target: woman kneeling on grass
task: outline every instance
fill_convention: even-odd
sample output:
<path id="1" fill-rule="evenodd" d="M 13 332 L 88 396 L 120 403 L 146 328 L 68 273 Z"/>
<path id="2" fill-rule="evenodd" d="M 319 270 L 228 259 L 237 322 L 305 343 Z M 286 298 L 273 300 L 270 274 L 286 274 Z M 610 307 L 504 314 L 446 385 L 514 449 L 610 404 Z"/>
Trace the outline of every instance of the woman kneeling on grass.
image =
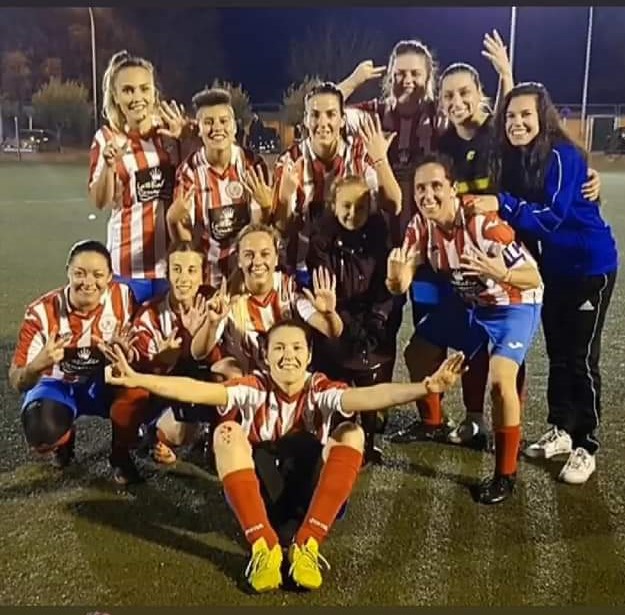
<path id="1" fill-rule="evenodd" d="M 356 412 L 373 411 L 410 402 L 429 393 L 440 393 L 453 386 L 463 371 L 464 354 L 454 354 L 432 376 L 414 384 L 392 383 L 352 389 L 344 383 L 330 380 L 322 373 L 308 371 L 312 356 L 310 328 L 295 321 L 282 321 L 267 332 L 265 356 L 267 369 L 220 384 L 201 382 L 186 378 L 138 374 L 130 368 L 122 352 L 116 351 L 113 365 L 107 370 L 107 382 L 114 385 L 145 388 L 155 394 L 184 402 L 217 405 L 222 421 L 213 435 L 217 469 L 227 498 L 253 551 L 245 574 L 250 585 L 257 593 L 277 589 L 282 583 L 281 567 L 283 556 L 279 535 L 286 525 L 296 520 L 298 528 L 289 548 L 290 576 L 298 586 L 315 590 L 322 585 L 321 565 L 326 562 L 319 552 L 319 547 L 353 489 L 362 461 L 364 435 L 361 428 L 347 419 L 330 432 L 333 417 L 336 412 L 348 419 Z"/>
<path id="2" fill-rule="evenodd" d="M 104 356 L 99 348 L 118 344 L 131 359 L 134 355 L 127 335 L 134 306 L 130 289 L 125 285 L 112 281 L 111 255 L 104 245 L 94 239 L 76 243 L 70 250 L 67 262 L 68 285 L 47 293 L 28 305 L 9 372 L 9 380 L 14 389 L 25 394 L 22 406 L 21 417 L 26 439 L 32 449 L 42 454 L 52 453 L 55 465 L 60 468 L 67 466 L 74 458 L 75 420 L 84 415 L 108 417 L 113 395 L 113 388 L 104 384 Z"/>

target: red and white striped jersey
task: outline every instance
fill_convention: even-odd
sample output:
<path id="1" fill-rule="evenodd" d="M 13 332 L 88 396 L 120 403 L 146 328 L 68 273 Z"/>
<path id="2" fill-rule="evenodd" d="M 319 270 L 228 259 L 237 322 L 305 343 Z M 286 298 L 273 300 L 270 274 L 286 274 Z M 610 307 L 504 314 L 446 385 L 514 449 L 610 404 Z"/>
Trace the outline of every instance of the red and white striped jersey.
<path id="1" fill-rule="evenodd" d="M 235 300 L 228 315 L 221 324 L 217 334 L 217 339 L 222 339 L 222 351 L 225 356 L 234 356 L 245 374 L 257 369 L 261 369 L 265 366 L 261 354 L 259 335 L 268 331 L 274 324 L 298 316 L 306 322 L 317 312 L 308 299 L 296 290 L 294 277 L 280 272 L 274 272 L 274 288 L 262 301 L 250 294 L 242 296 Z"/>
<path id="2" fill-rule="evenodd" d="M 181 339 L 181 352 L 178 361 L 193 361 L 190 350 L 191 344 L 191 336 L 183 325 L 179 313 L 171 306 L 171 294 L 167 293 L 148 302 L 141 307 L 133 319 L 133 328 L 136 335 L 134 345 L 140 356 L 139 362 L 143 368 L 149 367 L 154 373 L 167 373 L 173 371 L 175 366 L 160 364 L 155 360 L 155 356 L 158 352 L 157 340 L 159 336 L 167 339 L 176 328 L 176 337 Z M 219 358 L 219 349 L 217 346 L 206 361 L 209 365 Z M 200 288 L 198 293 L 208 298 L 213 293 L 206 288 Z"/>
<path id="3" fill-rule="evenodd" d="M 255 219 L 259 221 L 261 214 L 261 207 L 244 188 L 242 180 L 247 170 L 261 165 L 266 180 L 269 184 L 268 170 L 262 159 L 250 151 L 233 144 L 230 165 L 221 173 L 217 172 L 207 160 L 205 148 L 203 146 L 186 160 L 179 169 L 176 180 L 176 196 L 187 191 L 194 185 L 194 203 L 190 216 L 194 238 L 205 249 L 207 256 L 207 266 L 205 283 L 215 288 L 219 287 L 223 276 L 228 277 L 236 266 L 236 239 L 240 230 Z"/>
<path id="4" fill-rule="evenodd" d="M 390 145 L 388 156 L 390 163 L 399 181 L 403 171 L 412 169 L 421 157 L 438 149 L 438 140 L 442 129 L 438 117 L 435 101 L 424 101 L 416 113 L 411 116 L 402 116 L 390 100 L 371 99 L 346 108 L 346 126 L 349 132 L 357 134 L 364 114 L 377 115 L 380 119 L 382 128 L 385 132 L 398 134 Z"/>
<path id="5" fill-rule="evenodd" d="M 467 217 L 458 200 L 454 229 L 447 233 L 432 221 L 428 220 L 417 214 L 411 220 L 406 231 L 404 242 L 409 258 L 419 257 L 420 262 L 429 262 L 433 269 L 448 276 L 451 284 L 464 300 L 480 305 L 538 304 L 542 302 L 543 288 L 542 282 L 537 288 L 525 290 L 481 276 L 477 277 L 465 275 L 460 266 L 460 256 L 471 249 L 481 252 L 491 257 L 501 253 L 507 266 L 512 269 L 531 263 L 538 270 L 537 264 L 525 246 L 516 241 L 514 230 L 494 212 Z"/>
<path id="6" fill-rule="evenodd" d="M 154 128 L 149 134 L 140 136 L 137 132 L 120 133 L 104 126 L 96 132 L 91 146 L 89 188 L 96 182 L 106 167 L 103 150 L 107 142 L 114 138 L 120 146 L 127 141 L 126 151 L 116 167 L 116 177 L 121 185 L 121 194 L 116 194 L 116 203 L 108 223 L 107 234 L 107 246 L 111 254 L 114 273 L 125 277 L 146 278 L 166 278 L 166 261 L 168 241 L 166 222 L 166 211 L 172 201 L 175 176 L 175 167 L 162 139 Z"/>
<path id="7" fill-rule="evenodd" d="M 43 375 L 70 382 L 84 382 L 104 367 L 104 358 L 93 337 L 108 341 L 119 328 L 130 322 L 134 307 L 131 290 L 126 285 L 112 282 L 101 298 L 99 306 L 89 314 L 78 313 L 72 307 L 69 301 L 69 287 L 54 290 L 37 299 L 27 307 L 24 319 L 18 336 L 18 340 L 13 359 L 13 363 L 18 367 L 26 367 L 44 347 L 49 340 L 51 331 L 56 328 L 60 336 L 71 334 L 71 341 L 65 349 L 64 359 Z"/>
<path id="8" fill-rule="evenodd" d="M 324 374 L 317 372 L 310 374 L 304 387 L 299 393 L 289 397 L 274 383 L 268 374 L 257 371 L 250 375 L 230 380 L 224 383 L 227 389 L 227 405 L 217 408 L 222 420 L 239 420 L 251 444 L 257 444 L 264 441 L 274 441 L 289 433 L 296 431 L 306 431 L 315 435 L 324 445 L 329 437 L 332 417 L 335 411 L 349 419 L 353 414 L 343 410 L 341 402 L 343 392 L 349 387 L 344 383 L 330 380 Z"/>
<path id="9" fill-rule="evenodd" d="M 289 205 L 289 216 L 296 216 L 299 220 L 297 235 L 288 238 L 289 247 L 287 251 L 288 266 L 306 270 L 306 259 L 313 220 L 320 215 L 324 208 L 331 186 L 335 179 L 351 175 L 364 177 L 371 192 L 372 204 L 376 206 L 379 186 L 376 172 L 366 152 L 364 143 L 360 137 L 349 137 L 342 144 L 334 159 L 328 163 L 321 160 L 314 152 L 309 138 L 293 144 L 278 160 L 274 169 L 274 209 L 277 205 L 280 183 L 284 166 L 290 160 L 297 171 L 300 183 Z"/>

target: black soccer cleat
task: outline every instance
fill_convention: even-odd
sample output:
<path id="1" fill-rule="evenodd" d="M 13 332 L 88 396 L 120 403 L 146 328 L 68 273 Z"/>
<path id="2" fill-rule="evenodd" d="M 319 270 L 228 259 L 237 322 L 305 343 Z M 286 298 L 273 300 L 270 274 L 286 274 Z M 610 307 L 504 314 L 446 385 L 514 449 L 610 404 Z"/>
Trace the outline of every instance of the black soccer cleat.
<path id="1" fill-rule="evenodd" d="M 498 504 L 509 498 L 513 493 L 516 481 L 516 474 L 506 475 L 500 475 L 497 474 L 484 480 L 477 486 L 476 493 L 476 498 L 478 502 L 487 505 Z"/>
<path id="2" fill-rule="evenodd" d="M 447 442 L 448 440 L 449 427 L 443 423 L 439 425 L 427 425 L 417 419 L 416 421 L 388 436 L 388 442 L 399 444 L 404 444 L 422 441 Z"/>
<path id="3" fill-rule="evenodd" d="M 73 427 L 68 442 L 54 450 L 52 460 L 52 465 L 59 469 L 65 469 L 75 458 L 75 439 L 76 433 Z"/>
<path id="4" fill-rule="evenodd" d="M 118 456 L 111 455 L 109 459 L 112 470 L 112 478 L 115 483 L 122 486 L 144 482 L 144 478 L 139 471 L 130 455 Z"/>

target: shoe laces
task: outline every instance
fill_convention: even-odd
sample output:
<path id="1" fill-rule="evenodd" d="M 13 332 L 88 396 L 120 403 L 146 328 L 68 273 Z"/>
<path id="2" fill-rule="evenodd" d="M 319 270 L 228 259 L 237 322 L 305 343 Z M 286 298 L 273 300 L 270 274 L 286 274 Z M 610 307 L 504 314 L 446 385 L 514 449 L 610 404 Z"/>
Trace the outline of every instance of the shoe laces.
<path id="1" fill-rule="evenodd" d="M 258 571 L 266 566 L 271 552 L 269 549 L 262 549 L 255 552 L 252 556 L 245 570 L 245 576 L 249 578 L 256 574 Z"/>
<path id="2" fill-rule="evenodd" d="M 561 434 L 557 427 L 554 426 L 551 430 L 542 436 L 537 443 L 538 445 L 542 445 L 553 442 L 557 441 L 561 436 Z"/>
<path id="3" fill-rule="evenodd" d="M 575 470 L 579 470 L 588 465 L 589 461 L 589 453 L 584 449 L 580 447 L 576 449 L 570 457 L 567 463 L 569 469 Z"/>
<path id="4" fill-rule="evenodd" d="M 298 565 L 299 565 L 307 569 L 312 569 L 316 570 L 322 567 L 330 571 L 330 565 L 326 558 L 317 551 L 310 548 L 307 543 L 299 547 L 301 554 L 300 558 L 298 558 Z M 289 574 L 292 574 L 295 566 L 295 559 L 289 568 Z"/>

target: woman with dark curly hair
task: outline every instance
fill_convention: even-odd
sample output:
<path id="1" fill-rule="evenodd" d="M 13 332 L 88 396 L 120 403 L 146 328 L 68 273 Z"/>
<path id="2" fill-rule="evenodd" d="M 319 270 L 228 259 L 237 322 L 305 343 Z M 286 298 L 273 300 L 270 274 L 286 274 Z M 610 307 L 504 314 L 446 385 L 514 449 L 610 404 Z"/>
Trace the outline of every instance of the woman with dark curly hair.
<path id="1" fill-rule="evenodd" d="M 594 434 L 600 419 L 601 379 L 599 369 L 601 335 L 617 272 L 618 254 L 611 228 L 602 218 L 598 201 L 591 201 L 582 194 L 581 188 L 588 175 L 586 154 L 565 132 L 546 88 L 541 83 L 524 83 L 518 85 L 507 95 L 495 121 L 499 154 L 497 159 L 500 193 L 496 196 L 478 196 L 470 200 L 470 209 L 475 212 L 497 211 L 528 242 L 538 261 L 545 286 L 542 320 L 549 362 L 548 399 L 550 429 L 536 442 L 526 448 L 526 456 L 547 458 L 561 454 L 570 454 L 559 476 L 566 483 L 579 484 L 586 482 L 596 468 L 595 454 L 600 446 Z"/>

